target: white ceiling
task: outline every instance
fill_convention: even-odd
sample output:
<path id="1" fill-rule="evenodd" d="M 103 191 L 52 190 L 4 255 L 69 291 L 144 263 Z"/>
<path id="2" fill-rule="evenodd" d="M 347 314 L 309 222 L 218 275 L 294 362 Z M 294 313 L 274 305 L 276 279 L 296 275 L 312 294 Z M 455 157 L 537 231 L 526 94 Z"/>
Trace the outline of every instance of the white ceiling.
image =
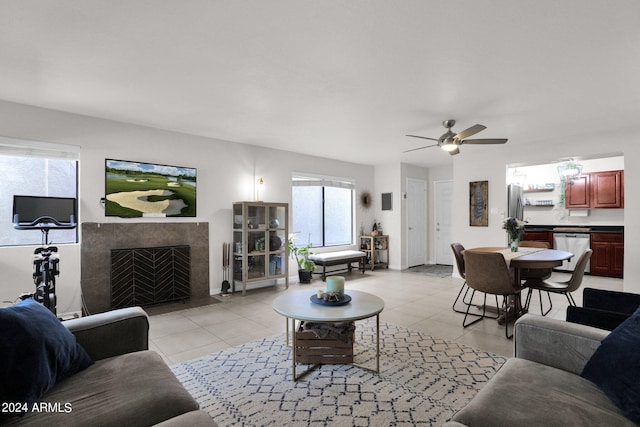
<path id="1" fill-rule="evenodd" d="M 352 1 L 298 0 L 81 0 L 0 0 L 0 99 L 163 129 L 368 164 L 384 164 L 400 161 L 428 166 L 450 164 L 452 157 L 435 147 L 402 155 L 402 151 L 430 143 L 403 136 L 408 133 L 437 137 L 443 133 L 442 120 L 454 118 L 457 132 L 478 122 L 489 127 L 478 138 L 509 138 L 508 144 L 540 143 L 551 139 L 573 141 L 579 137 L 638 125 L 640 109 L 640 0 L 567 0 L 356 0 Z M 480 146 L 463 146 L 461 156 L 484 149 Z"/>

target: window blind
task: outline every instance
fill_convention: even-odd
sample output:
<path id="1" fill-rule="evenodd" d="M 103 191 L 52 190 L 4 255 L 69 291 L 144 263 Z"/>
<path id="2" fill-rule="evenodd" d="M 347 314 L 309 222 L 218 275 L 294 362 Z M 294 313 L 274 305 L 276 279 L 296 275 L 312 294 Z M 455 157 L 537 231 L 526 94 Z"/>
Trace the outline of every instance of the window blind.
<path id="1" fill-rule="evenodd" d="M 80 150 L 80 146 L 26 140 L 4 137 L 0 137 L 0 155 L 23 157 L 33 157 L 55 159 L 67 159 L 71 160 L 79 158 Z"/>
<path id="2" fill-rule="evenodd" d="M 355 181 L 343 178 L 323 177 L 319 176 L 297 175 L 293 175 L 292 180 L 292 186 L 297 186 L 301 187 L 306 186 L 316 186 L 335 187 L 340 188 L 355 189 Z"/>

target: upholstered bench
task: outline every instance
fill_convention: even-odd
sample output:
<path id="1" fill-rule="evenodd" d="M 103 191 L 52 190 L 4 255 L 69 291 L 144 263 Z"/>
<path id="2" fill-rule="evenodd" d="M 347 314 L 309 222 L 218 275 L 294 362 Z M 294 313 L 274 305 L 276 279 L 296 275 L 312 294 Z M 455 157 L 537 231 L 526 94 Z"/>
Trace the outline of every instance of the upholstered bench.
<path id="1" fill-rule="evenodd" d="M 354 261 L 359 263 L 358 267 L 364 275 L 365 269 L 365 259 L 366 255 L 363 251 L 349 250 L 344 251 L 330 252 L 310 255 L 309 259 L 313 261 L 316 265 L 322 266 L 322 273 L 314 273 L 321 275 L 323 282 L 326 278 L 327 274 L 327 267 L 342 265 L 346 265 L 344 268 L 330 271 L 329 274 L 347 271 L 351 273 L 353 266 L 351 265 Z"/>

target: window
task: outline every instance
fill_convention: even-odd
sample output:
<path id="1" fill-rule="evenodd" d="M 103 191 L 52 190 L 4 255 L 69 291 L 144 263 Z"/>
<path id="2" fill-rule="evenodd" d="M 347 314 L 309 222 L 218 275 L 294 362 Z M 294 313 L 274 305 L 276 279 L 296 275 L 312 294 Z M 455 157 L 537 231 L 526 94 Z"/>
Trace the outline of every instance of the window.
<path id="1" fill-rule="evenodd" d="M 70 197 L 77 198 L 77 168 L 79 151 L 78 147 L 19 140 L 0 137 L 0 206 L 0 246 L 23 245 L 40 245 L 44 242 L 41 230 L 17 230 L 13 228 L 13 195 L 64 197 Z M 49 244 L 77 243 L 77 229 L 70 230 L 51 230 L 49 234 Z"/>
<path id="2" fill-rule="evenodd" d="M 296 245 L 303 245 L 310 242 L 314 247 L 327 246 L 349 245 L 353 243 L 353 215 L 354 183 L 350 180 L 321 177 L 294 175 L 292 182 L 292 198 L 293 230 L 296 234 Z"/>

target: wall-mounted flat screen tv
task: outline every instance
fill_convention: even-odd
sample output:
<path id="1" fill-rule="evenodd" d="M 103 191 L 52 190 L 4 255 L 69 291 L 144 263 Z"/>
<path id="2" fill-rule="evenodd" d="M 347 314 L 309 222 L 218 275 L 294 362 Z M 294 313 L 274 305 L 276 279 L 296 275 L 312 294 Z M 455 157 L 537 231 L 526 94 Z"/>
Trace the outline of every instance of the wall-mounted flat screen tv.
<path id="1" fill-rule="evenodd" d="M 196 169 L 184 167 L 109 159 L 105 159 L 105 215 L 123 217 L 196 217 Z"/>

